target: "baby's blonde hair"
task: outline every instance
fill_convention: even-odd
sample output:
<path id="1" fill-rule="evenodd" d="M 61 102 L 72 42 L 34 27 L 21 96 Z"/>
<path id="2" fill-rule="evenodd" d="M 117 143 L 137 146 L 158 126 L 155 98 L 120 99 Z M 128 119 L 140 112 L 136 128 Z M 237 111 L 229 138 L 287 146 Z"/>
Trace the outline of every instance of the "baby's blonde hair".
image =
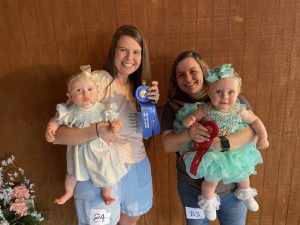
<path id="1" fill-rule="evenodd" d="M 241 93 L 242 82 L 241 77 L 238 75 L 239 74 L 234 71 L 232 77 L 236 79 L 238 82 L 239 86 L 239 90 Z"/>
<path id="2" fill-rule="evenodd" d="M 84 66 L 82 66 L 80 67 L 81 71 L 74 74 L 67 80 L 67 88 L 68 92 L 70 92 L 70 88 L 73 82 L 77 80 L 84 79 L 88 79 L 92 82 L 94 83 L 97 88 L 98 92 L 99 90 L 99 85 L 97 81 L 97 75 L 90 71 L 90 66 L 88 65 Z"/>

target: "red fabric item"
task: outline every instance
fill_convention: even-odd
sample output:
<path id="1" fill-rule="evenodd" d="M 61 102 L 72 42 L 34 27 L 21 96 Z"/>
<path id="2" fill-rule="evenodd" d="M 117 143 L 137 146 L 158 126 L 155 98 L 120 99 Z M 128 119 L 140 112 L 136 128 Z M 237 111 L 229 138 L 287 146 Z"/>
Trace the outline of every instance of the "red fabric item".
<path id="1" fill-rule="evenodd" d="M 182 160 L 185 154 L 189 152 L 192 152 L 197 151 L 197 152 L 193 160 L 191 165 L 190 172 L 196 177 L 198 166 L 199 168 L 200 162 L 203 156 L 208 150 L 212 143 L 212 140 L 216 137 L 217 137 L 219 132 L 219 128 L 217 124 L 213 121 L 201 121 L 201 124 L 207 128 L 209 129 L 210 134 L 210 138 L 208 141 L 199 143 L 197 141 L 192 148 L 191 148 L 181 156 L 180 156 L 179 160 Z"/>

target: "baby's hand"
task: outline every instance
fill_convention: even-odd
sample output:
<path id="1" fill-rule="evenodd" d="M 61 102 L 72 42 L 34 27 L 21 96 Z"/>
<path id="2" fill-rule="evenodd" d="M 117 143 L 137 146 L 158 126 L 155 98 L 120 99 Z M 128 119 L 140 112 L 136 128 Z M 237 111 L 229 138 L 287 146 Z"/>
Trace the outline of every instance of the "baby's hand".
<path id="1" fill-rule="evenodd" d="M 119 118 L 118 120 L 111 122 L 112 133 L 113 132 L 115 134 L 119 133 L 121 129 L 121 121 Z"/>
<path id="2" fill-rule="evenodd" d="M 258 138 L 256 145 L 257 149 L 265 149 L 269 147 L 269 143 L 267 139 L 262 139 Z"/>
<path id="3" fill-rule="evenodd" d="M 195 117 L 191 115 L 191 116 L 186 117 L 183 121 L 183 123 L 184 127 L 188 128 L 193 125 L 196 121 L 196 118 Z"/>
<path id="4" fill-rule="evenodd" d="M 54 142 L 55 140 L 55 132 L 56 134 L 55 130 L 51 129 L 52 128 L 47 128 L 46 130 L 45 137 L 47 142 Z"/>

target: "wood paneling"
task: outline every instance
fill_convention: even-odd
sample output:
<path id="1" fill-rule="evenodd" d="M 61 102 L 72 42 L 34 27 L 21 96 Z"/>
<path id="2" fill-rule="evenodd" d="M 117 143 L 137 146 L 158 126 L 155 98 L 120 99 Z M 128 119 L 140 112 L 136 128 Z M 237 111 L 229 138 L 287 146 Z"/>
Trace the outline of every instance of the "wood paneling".
<path id="1" fill-rule="evenodd" d="M 164 28 L 165 30 L 165 52 L 164 56 L 165 60 L 165 72 L 163 80 L 164 84 L 160 86 L 160 90 L 164 90 L 161 95 L 164 102 L 167 98 L 167 90 L 169 86 L 169 82 L 171 70 L 172 65 L 174 60 L 181 50 L 180 38 L 181 30 L 181 20 L 179 16 L 181 12 L 180 5 L 180 1 L 176 0 L 169 0 L 164 2 L 165 14 Z M 167 207 L 169 211 L 169 224 L 181 225 L 183 220 L 183 213 L 179 198 L 177 191 L 176 170 L 174 170 L 175 166 L 176 158 L 175 154 L 168 154 L 168 165 L 164 168 L 168 171 L 166 173 L 167 179 L 168 191 L 167 195 L 169 199 L 169 205 L 165 207 Z M 159 103 L 161 105 L 163 104 Z"/>
<path id="2" fill-rule="evenodd" d="M 0 129 L 1 151 L 1 159 L 11 154 L 15 154 L 18 165 L 24 168 L 27 176 L 36 184 L 37 204 L 42 208 L 47 209 L 48 217 L 46 224 L 53 225 L 78 224 L 72 200 L 63 206 L 55 206 L 51 200 L 62 193 L 64 188 L 65 154 L 65 146 L 56 146 L 46 143 L 43 136 L 47 121 L 55 111 L 55 104 L 65 101 L 66 78 L 78 69 L 80 65 L 91 64 L 93 69 L 100 69 L 105 61 L 112 35 L 118 26 L 124 24 L 134 24 L 145 34 L 150 51 L 153 79 L 158 80 L 161 97 L 158 105 L 159 113 L 167 98 L 170 72 L 173 61 L 181 51 L 195 49 L 202 54 L 210 66 L 215 66 L 225 63 L 231 63 L 243 79 L 243 94 L 250 102 L 258 116 L 262 119 L 268 130 L 271 148 L 261 151 L 265 162 L 257 167 L 258 174 L 251 177 L 252 186 L 258 189 L 257 199 L 261 209 L 257 212 L 248 214 L 247 225 L 300 225 L 300 189 L 300 155 L 298 149 L 300 145 L 300 99 L 299 95 L 300 79 L 299 75 L 300 59 L 300 0 L 163 0 L 0 0 L 0 93 L 2 100 L 0 107 L 0 116 L 3 122 Z M 184 225 L 184 215 L 177 192 L 175 161 L 175 154 L 168 155 L 164 152 L 160 136 L 145 142 L 152 167 L 154 194 L 153 209 L 139 220 L 139 225 Z"/>

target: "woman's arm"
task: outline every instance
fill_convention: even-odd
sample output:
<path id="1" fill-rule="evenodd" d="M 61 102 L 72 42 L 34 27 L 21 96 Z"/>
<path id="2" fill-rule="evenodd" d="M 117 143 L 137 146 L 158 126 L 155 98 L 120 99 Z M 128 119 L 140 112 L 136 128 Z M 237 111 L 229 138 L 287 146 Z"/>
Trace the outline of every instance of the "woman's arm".
<path id="1" fill-rule="evenodd" d="M 230 145 L 230 151 L 237 149 L 248 143 L 255 142 L 256 142 L 257 138 L 253 129 L 249 127 L 250 128 L 246 128 L 228 136 L 226 136 L 229 141 Z M 217 150 L 222 150 L 220 138 L 218 137 L 214 139 L 211 146 L 212 147 Z"/>
<path id="2" fill-rule="evenodd" d="M 162 141 L 164 148 L 167 153 L 177 152 L 186 144 L 190 141 L 191 141 L 191 138 L 188 132 L 188 129 L 186 129 L 179 133 L 174 133 L 173 130 L 166 130 L 162 132 Z"/>
<path id="3" fill-rule="evenodd" d="M 209 134 L 207 128 L 200 124 L 200 123 L 197 122 L 187 129 L 184 129 L 183 131 L 176 133 L 172 130 L 166 130 L 162 132 L 162 141 L 166 152 L 170 153 L 173 152 L 177 152 L 186 144 L 192 140 L 196 142 L 201 142 L 208 141 L 209 139 Z"/>
<path id="4" fill-rule="evenodd" d="M 192 131 L 193 130 L 186 129 L 179 133 L 175 133 L 171 130 L 166 130 L 162 132 L 162 141 L 164 148 L 167 153 L 177 152 L 186 144 L 191 140 L 195 140 L 198 142 L 202 142 L 207 140 L 208 139 L 202 135 L 207 135 L 207 132 L 203 131 L 201 133 L 197 134 Z M 230 145 L 230 150 L 233 150 L 239 148 L 248 143 L 255 142 L 257 138 L 252 128 L 248 128 L 244 129 L 228 136 L 226 136 L 229 141 Z M 211 147 L 212 147 L 217 150 L 222 150 L 220 138 L 218 137 L 213 140 Z M 192 136 L 196 136 L 199 135 L 202 137 L 196 139 L 196 138 L 193 139 Z"/>
<path id="5" fill-rule="evenodd" d="M 192 140 L 199 142 L 207 141 L 209 137 L 208 129 L 197 122 L 187 129 L 175 133 L 174 130 L 173 122 L 176 118 L 176 113 L 172 106 L 171 106 L 170 102 L 167 102 L 164 107 L 161 119 L 161 128 L 162 142 L 164 146 L 165 151 L 169 153 L 173 152 L 177 152 L 186 144 Z"/>
<path id="6" fill-rule="evenodd" d="M 97 138 L 97 130 L 98 128 L 98 132 L 99 136 L 107 142 L 110 143 L 114 137 L 115 134 L 112 133 L 111 130 L 110 124 L 107 122 L 102 122 L 100 123 L 94 124 L 88 127 L 84 128 L 70 128 L 66 126 L 60 126 L 56 132 L 55 136 L 55 140 L 52 144 L 71 145 L 75 145 L 82 144 Z M 96 126 L 97 124 L 97 129 L 96 130 Z"/>

